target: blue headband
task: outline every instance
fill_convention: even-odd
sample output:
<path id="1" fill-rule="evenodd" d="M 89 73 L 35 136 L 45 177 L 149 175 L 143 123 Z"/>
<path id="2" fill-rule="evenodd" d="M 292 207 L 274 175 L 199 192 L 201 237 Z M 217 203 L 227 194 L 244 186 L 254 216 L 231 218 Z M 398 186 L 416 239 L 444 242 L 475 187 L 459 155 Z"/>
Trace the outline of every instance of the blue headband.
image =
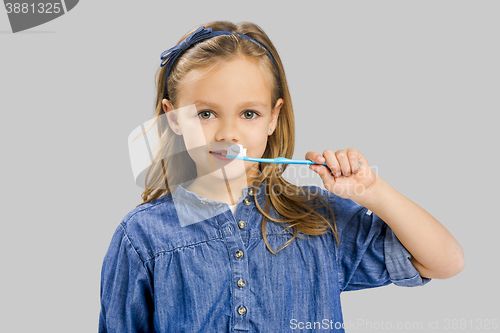
<path id="1" fill-rule="evenodd" d="M 234 33 L 238 34 L 244 38 L 251 40 L 267 50 L 269 56 L 277 68 L 274 58 L 266 47 L 256 40 L 246 35 L 242 34 L 238 32 L 228 31 L 212 31 L 212 28 L 205 29 L 205 26 L 198 27 L 199 28 L 177 45 L 167 50 L 162 53 L 160 59 L 162 60 L 161 67 L 165 67 L 168 63 L 167 69 L 165 87 L 165 91 L 168 99 L 168 78 L 172 67 L 175 62 L 180 56 L 183 52 L 196 43 L 203 40 L 213 37 L 221 35 L 230 35 Z"/>

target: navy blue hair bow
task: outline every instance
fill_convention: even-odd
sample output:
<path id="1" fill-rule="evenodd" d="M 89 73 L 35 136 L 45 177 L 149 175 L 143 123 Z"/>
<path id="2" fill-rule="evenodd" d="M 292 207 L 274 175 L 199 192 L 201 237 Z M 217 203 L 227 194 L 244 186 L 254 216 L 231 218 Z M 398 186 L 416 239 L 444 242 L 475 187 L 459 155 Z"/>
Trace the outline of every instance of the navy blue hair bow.
<path id="1" fill-rule="evenodd" d="M 161 67 L 164 67 L 167 63 L 165 62 L 171 59 L 168 64 L 173 64 L 180 54 L 186 50 L 195 43 L 202 40 L 209 38 L 212 32 L 212 28 L 206 29 L 205 30 L 204 26 L 198 28 L 198 29 L 177 45 L 165 51 L 161 54 L 161 58 L 162 62 Z"/>
<path id="2" fill-rule="evenodd" d="M 160 58 L 162 62 L 160 66 L 163 67 L 167 66 L 166 80 L 165 89 L 165 94 L 168 99 L 168 78 L 171 71 L 172 66 L 182 53 L 193 45 L 198 42 L 215 36 L 224 35 L 230 35 L 234 33 L 238 34 L 244 38 L 251 40 L 267 50 L 269 56 L 275 65 L 276 65 L 275 61 L 268 49 L 262 44 L 256 40 L 246 35 L 242 34 L 238 32 L 226 31 L 212 31 L 212 27 L 207 29 L 203 26 L 202 26 L 197 29 L 180 43 L 177 45 L 167 50 L 162 53 Z"/>

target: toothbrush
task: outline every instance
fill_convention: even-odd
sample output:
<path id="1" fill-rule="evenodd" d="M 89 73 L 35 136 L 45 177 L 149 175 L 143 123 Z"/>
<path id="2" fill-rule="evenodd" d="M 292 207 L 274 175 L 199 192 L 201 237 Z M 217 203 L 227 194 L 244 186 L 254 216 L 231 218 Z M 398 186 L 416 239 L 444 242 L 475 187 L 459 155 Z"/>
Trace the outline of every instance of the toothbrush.
<path id="1" fill-rule="evenodd" d="M 273 163 L 282 164 L 300 164 L 309 165 L 314 164 L 319 165 L 323 165 L 327 166 L 326 163 L 319 164 L 309 160 L 288 159 L 283 157 L 280 157 L 272 159 L 266 158 L 254 158 L 245 156 L 246 154 L 246 149 L 243 149 L 242 145 L 235 144 L 227 148 L 227 153 L 224 158 L 231 159 L 236 159 L 255 162 Z M 216 152 L 211 151 L 212 154 L 216 154 L 223 155 L 222 153 Z"/>

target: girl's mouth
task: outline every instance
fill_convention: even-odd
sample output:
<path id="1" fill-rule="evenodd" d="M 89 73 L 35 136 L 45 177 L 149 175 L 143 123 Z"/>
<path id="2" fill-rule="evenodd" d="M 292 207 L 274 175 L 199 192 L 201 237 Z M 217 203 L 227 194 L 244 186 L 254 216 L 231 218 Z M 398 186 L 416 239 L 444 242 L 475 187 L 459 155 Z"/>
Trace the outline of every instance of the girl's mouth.
<path id="1" fill-rule="evenodd" d="M 223 150 L 219 150 L 215 151 L 210 151 L 209 153 L 214 157 L 221 160 L 230 160 L 225 157 L 227 153 L 227 151 Z"/>

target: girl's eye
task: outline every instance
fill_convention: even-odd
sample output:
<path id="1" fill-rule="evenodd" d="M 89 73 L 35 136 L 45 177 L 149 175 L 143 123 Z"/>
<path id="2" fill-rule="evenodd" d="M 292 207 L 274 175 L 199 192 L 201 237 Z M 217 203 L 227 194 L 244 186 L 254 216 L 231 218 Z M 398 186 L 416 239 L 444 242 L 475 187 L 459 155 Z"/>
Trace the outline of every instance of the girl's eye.
<path id="1" fill-rule="evenodd" d="M 254 119 L 259 115 L 257 112 L 253 111 L 245 111 L 243 114 L 245 118 L 246 119 L 250 119 L 248 120 Z M 213 114 L 212 111 L 202 111 L 198 113 L 198 117 L 200 117 L 203 119 L 208 119 L 212 118 L 209 116 Z M 254 114 L 256 117 L 253 117 Z"/>
<path id="2" fill-rule="evenodd" d="M 202 119 L 210 119 L 209 117 L 212 112 L 210 111 L 202 111 L 198 113 L 198 117 L 199 116 L 201 115 Z M 207 118 L 205 117 L 203 116 L 207 116 Z"/>
<path id="3" fill-rule="evenodd" d="M 248 119 L 255 119 L 258 115 L 259 116 L 257 112 L 253 111 L 245 111 L 244 114 L 245 118 Z M 256 115 L 256 117 L 255 118 L 251 116 L 253 115 L 252 114 Z M 248 118 L 247 116 L 248 115 L 252 118 Z"/>

